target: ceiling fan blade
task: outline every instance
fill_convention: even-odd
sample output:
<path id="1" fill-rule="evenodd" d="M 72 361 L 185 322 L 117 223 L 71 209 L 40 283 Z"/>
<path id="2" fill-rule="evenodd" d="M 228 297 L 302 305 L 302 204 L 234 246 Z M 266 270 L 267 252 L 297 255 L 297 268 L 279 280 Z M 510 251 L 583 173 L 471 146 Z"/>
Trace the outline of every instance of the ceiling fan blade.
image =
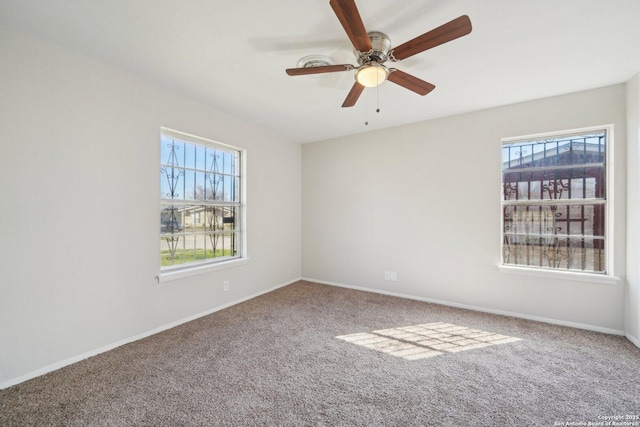
<path id="1" fill-rule="evenodd" d="M 392 61 L 398 61 L 453 40 L 470 33 L 472 29 L 471 21 L 467 15 L 463 15 L 445 24 L 394 48 L 388 53 Z"/>
<path id="2" fill-rule="evenodd" d="M 355 69 L 354 65 L 346 64 L 339 65 L 317 66 L 304 67 L 300 68 L 292 68 L 286 69 L 286 73 L 290 76 L 294 76 L 315 74 L 328 73 L 335 72 L 348 71 Z"/>
<path id="3" fill-rule="evenodd" d="M 357 8 L 354 0 L 330 0 L 330 4 L 355 49 L 361 52 L 367 52 L 371 50 L 372 46 L 366 30 Z"/>
<path id="4" fill-rule="evenodd" d="M 389 69 L 389 74 L 387 78 L 390 81 L 416 93 L 423 96 L 435 89 L 434 85 L 404 72 L 396 69 Z"/>
<path id="5" fill-rule="evenodd" d="M 348 107 L 350 107 L 354 106 L 364 89 L 364 86 L 360 84 L 357 82 L 355 82 L 345 100 L 343 104 L 342 105 L 343 108 Z"/>

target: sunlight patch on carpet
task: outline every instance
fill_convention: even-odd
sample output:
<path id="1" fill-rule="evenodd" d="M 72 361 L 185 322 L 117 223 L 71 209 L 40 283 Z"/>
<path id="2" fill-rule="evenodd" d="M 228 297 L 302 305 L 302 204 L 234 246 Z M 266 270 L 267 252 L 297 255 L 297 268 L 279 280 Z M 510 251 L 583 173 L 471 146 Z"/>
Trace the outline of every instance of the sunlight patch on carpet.
<path id="1" fill-rule="evenodd" d="M 495 345 L 519 341 L 520 339 L 490 332 L 453 325 L 448 323 L 437 322 L 432 323 L 373 331 L 369 333 L 358 333 L 335 337 L 338 339 L 408 360 L 417 360 L 431 357 L 446 353 L 453 353 Z"/>

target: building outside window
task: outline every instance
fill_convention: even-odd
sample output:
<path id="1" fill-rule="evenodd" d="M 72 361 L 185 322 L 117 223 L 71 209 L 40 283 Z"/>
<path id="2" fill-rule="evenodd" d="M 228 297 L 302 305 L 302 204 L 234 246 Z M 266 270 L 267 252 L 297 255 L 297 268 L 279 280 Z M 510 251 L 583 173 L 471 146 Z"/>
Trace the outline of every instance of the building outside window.
<path id="1" fill-rule="evenodd" d="M 160 191 L 160 253 L 161 269 L 165 271 L 179 270 L 190 267 L 223 262 L 241 257 L 243 252 L 241 235 L 243 208 L 242 182 L 243 178 L 242 163 L 243 150 L 202 138 L 162 128 L 161 132 Z"/>
<path id="2" fill-rule="evenodd" d="M 608 128 L 595 130 L 586 130 L 582 132 L 503 141 L 502 153 L 502 265 L 594 273 L 607 273 L 607 164 Z"/>

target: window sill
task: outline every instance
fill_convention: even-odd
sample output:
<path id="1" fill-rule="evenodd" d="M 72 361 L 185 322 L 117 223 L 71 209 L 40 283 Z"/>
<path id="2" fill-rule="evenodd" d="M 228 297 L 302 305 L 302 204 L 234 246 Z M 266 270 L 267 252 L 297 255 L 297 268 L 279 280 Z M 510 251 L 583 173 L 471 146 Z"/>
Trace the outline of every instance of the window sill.
<path id="1" fill-rule="evenodd" d="M 195 276 L 214 271 L 240 266 L 249 263 L 249 258 L 237 258 L 231 260 L 217 263 L 190 267 L 183 269 L 161 272 L 156 278 L 160 284 L 161 283 L 182 279 L 183 278 Z"/>
<path id="2" fill-rule="evenodd" d="M 613 276 L 602 274 L 585 273 L 569 271 L 557 271 L 523 267 L 499 265 L 498 268 L 501 273 L 527 276 L 532 277 L 539 277 L 551 279 L 556 279 L 594 283 L 609 285 L 616 285 L 621 282 L 621 278 Z"/>

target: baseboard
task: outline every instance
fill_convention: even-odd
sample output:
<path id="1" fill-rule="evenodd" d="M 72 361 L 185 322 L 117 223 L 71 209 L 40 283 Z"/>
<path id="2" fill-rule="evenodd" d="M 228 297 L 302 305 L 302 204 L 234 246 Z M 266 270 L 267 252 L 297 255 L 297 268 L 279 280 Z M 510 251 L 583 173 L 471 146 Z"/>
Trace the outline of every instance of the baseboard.
<path id="1" fill-rule="evenodd" d="M 322 284 L 356 290 L 421 301 L 431 303 L 458 308 L 519 318 L 552 324 L 564 326 L 616 335 L 625 336 L 625 332 L 623 331 L 591 325 L 559 320 L 513 312 L 492 309 L 478 306 L 467 305 L 454 302 L 434 299 L 407 294 L 400 293 L 355 286 L 339 283 L 303 277 L 301 280 Z M 638 346 L 637 341 L 629 340 Z"/>
<path id="2" fill-rule="evenodd" d="M 625 333 L 625 337 L 635 345 L 635 346 L 640 348 L 640 340 L 634 336 L 628 333 Z"/>
<path id="3" fill-rule="evenodd" d="M 0 390 L 7 388 L 59 369 L 97 355 L 114 349 L 123 345 L 143 339 L 153 335 L 219 311 L 281 288 L 301 280 L 300 277 L 270 288 L 230 302 L 200 313 L 178 320 L 151 330 L 87 352 L 46 366 L 23 375 L 0 383 Z"/>

